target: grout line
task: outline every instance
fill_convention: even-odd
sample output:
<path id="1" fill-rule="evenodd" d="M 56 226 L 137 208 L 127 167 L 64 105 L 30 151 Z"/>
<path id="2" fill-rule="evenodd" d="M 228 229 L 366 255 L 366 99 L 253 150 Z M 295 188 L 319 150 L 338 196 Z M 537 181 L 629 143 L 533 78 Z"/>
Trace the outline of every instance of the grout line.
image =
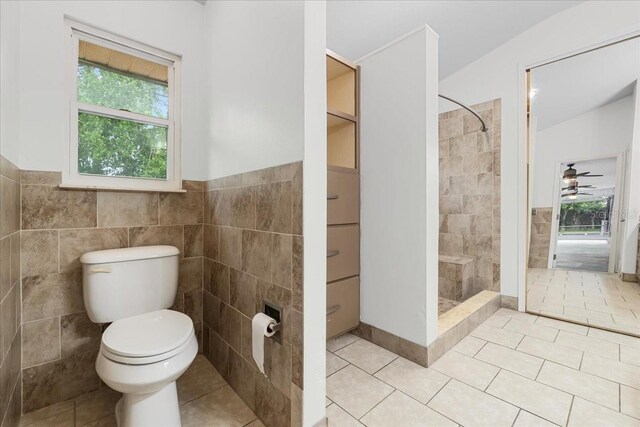
<path id="1" fill-rule="evenodd" d="M 437 392 L 433 394 L 433 395 L 425 404 L 425 406 L 428 406 L 431 401 L 450 383 L 453 379 L 453 377 L 449 377 L 449 378 L 442 387 L 439 388 Z"/>
<path id="2" fill-rule="evenodd" d="M 398 392 L 411 399 L 421 405 L 433 411 L 457 424 L 454 420 L 447 416 L 428 406 L 428 404 L 435 396 L 437 394 L 445 387 L 443 386 L 427 401 L 428 402 L 423 404 L 423 403 L 417 400 L 411 396 L 399 389 L 394 389 Z M 451 378 L 444 384 L 446 385 L 451 379 Z"/>
<path id="3" fill-rule="evenodd" d="M 568 425 L 569 421 L 570 420 L 573 408 L 573 404 L 576 396 L 572 395 L 571 403 L 569 409 L 567 416 L 567 419 L 564 425 Z"/>
<path id="4" fill-rule="evenodd" d="M 476 353 L 472 356 L 471 357 L 473 358 L 480 353 L 485 346 L 490 342 L 485 340 L 484 340 L 482 341 L 486 341 L 484 343 Z M 495 343 L 493 344 L 498 345 L 505 348 L 509 348 L 510 349 L 509 347 L 503 346 L 500 344 Z M 511 349 L 514 350 L 516 349 Z"/>
<path id="5" fill-rule="evenodd" d="M 540 366 L 536 375 L 533 380 L 537 382 L 538 382 L 538 378 L 546 362 L 547 364 L 548 360 L 544 359 L 543 358 L 543 362 Z"/>
<path id="6" fill-rule="evenodd" d="M 342 410 L 357 422 L 358 420 L 358 418 L 357 418 L 347 410 L 334 401 L 329 398 L 330 401 L 332 402 L 331 404 L 325 407 L 325 413 L 327 408 L 332 405 L 335 405 Z M 329 397 L 325 396 L 326 397 L 328 398 Z M 326 399 L 325 402 L 326 404 Z"/>
<path id="7" fill-rule="evenodd" d="M 394 392 L 399 391 L 396 389 L 394 387 L 392 392 L 391 392 L 386 396 L 379 402 L 376 404 L 368 411 L 359 418 L 358 419 L 358 420 L 362 420 L 362 419 L 376 408 L 383 402 L 389 398 Z"/>
<path id="8" fill-rule="evenodd" d="M 517 415 L 516 413 L 516 417 L 514 419 L 513 424 L 512 422 L 511 427 L 513 427 L 518 418 L 520 414 L 523 410 L 522 408 L 517 408 L 519 409 Z"/>
<path id="9" fill-rule="evenodd" d="M 326 349 L 326 344 L 325 347 L 326 351 L 328 351 L 333 354 L 335 354 L 339 351 L 349 346 L 362 339 L 362 338 L 356 336 L 352 334 L 350 335 L 352 335 L 357 338 L 357 339 L 352 342 L 345 345 L 339 348 L 332 351 Z M 329 340 L 333 340 L 338 338 L 332 338 Z M 344 335 L 340 335 L 342 336 L 346 335 L 345 333 Z"/>
<path id="10" fill-rule="evenodd" d="M 492 379 L 483 390 L 480 390 L 484 393 L 486 393 L 486 392 L 497 377 L 500 373 L 501 372 L 506 369 L 498 367 L 498 371 L 494 376 Z M 508 372 L 510 372 L 509 370 Z M 467 385 L 469 385 L 468 383 Z M 515 375 L 515 372 L 514 373 Z"/>
<path id="11" fill-rule="evenodd" d="M 351 366 L 358 367 L 355 365 L 350 364 L 352 363 L 347 362 L 347 365 L 345 365 L 332 373 L 329 375 L 325 377 L 327 379 L 332 376 L 343 370 L 349 366 Z M 369 375 L 371 374 L 366 373 Z"/>
<path id="12" fill-rule="evenodd" d="M 374 377 L 375 377 L 375 373 L 376 374 L 388 366 L 400 357 L 398 354 L 397 356 L 394 352 L 394 354 L 396 357 L 392 360 L 376 371 L 372 374 L 370 375 Z"/>

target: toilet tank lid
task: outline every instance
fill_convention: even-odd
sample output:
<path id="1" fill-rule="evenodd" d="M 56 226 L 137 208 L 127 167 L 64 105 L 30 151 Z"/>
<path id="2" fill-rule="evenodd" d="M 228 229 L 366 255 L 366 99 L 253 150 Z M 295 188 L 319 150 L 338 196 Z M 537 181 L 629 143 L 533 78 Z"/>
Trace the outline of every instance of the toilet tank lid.
<path id="1" fill-rule="evenodd" d="M 173 246 L 163 245 L 157 245 L 155 246 L 145 246 L 128 248 L 114 249 L 94 251 L 83 254 L 80 258 L 81 264 L 92 264 L 113 263 L 138 260 L 150 259 L 174 256 L 181 254 L 179 249 Z"/>

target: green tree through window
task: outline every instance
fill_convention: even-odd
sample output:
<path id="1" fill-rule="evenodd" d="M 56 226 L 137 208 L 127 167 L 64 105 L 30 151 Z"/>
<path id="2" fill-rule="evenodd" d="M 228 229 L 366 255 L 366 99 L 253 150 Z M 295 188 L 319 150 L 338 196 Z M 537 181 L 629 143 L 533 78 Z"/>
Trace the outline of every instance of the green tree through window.
<path id="1" fill-rule="evenodd" d="M 168 129 L 164 127 L 117 118 L 104 117 L 93 113 L 78 112 L 78 171 L 82 174 L 167 179 L 167 145 Z M 166 83 L 140 77 L 81 61 L 78 65 L 77 82 L 78 102 L 111 108 L 163 119 L 168 118 L 168 89 Z"/>

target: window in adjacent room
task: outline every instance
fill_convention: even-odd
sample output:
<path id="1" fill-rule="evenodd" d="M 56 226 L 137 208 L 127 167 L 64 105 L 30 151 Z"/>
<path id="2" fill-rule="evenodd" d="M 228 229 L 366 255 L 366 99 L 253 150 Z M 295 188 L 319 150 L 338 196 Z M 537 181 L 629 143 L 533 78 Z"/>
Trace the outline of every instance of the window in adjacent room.
<path id="1" fill-rule="evenodd" d="M 69 24 L 72 57 L 71 82 L 69 164 L 63 178 L 63 185 L 71 186 L 159 191 L 179 190 L 181 186 L 180 165 L 180 142 L 178 124 L 179 93 L 178 82 L 179 57 L 100 31 L 88 29 L 81 25 Z"/>

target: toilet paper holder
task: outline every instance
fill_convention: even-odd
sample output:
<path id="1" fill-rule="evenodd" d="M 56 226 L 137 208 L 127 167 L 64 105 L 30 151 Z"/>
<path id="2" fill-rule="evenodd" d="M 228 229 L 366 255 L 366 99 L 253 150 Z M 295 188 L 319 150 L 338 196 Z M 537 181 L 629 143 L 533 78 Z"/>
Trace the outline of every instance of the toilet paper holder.
<path id="1" fill-rule="evenodd" d="M 282 308 L 278 306 L 263 300 L 263 313 L 272 318 L 276 321 L 276 324 L 268 327 L 269 331 L 275 333 L 271 338 L 277 342 L 282 344 L 282 333 L 280 332 L 282 329 L 282 317 L 281 319 Z"/>
<path id="2" fill-rule="evenodd" d="M 278 332 L 282 327 L 282 323 L 280 322 L 273 325 L 269 325 L 268 328 L 269 332 Z"/>

